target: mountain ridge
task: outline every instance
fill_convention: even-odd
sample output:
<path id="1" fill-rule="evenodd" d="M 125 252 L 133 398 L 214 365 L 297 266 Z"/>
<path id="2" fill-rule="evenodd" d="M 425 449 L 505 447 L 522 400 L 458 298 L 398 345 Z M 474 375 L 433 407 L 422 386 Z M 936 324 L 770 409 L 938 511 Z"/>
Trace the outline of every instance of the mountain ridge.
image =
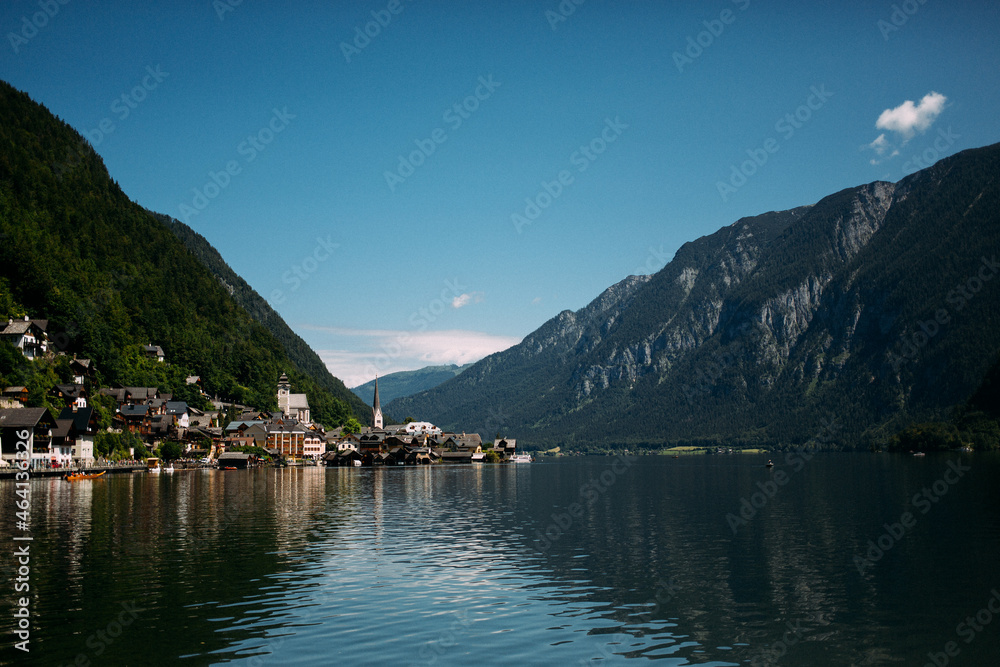
<path id="1" fill-rule="evenodd" d="M 93 359 L 104 382 L 136 385 L 159 382 L 166 391 L 185 389 L 185 374 L 199 374 L 206 392 L 263 409 L 276 408 L 276 381 L 286 370 L 297 390 L 308 395 L 314 419 L 332 427 L 353 416 L 352 406 L 361 404 L 352 397 L 338 398 L 290 359 L 280 341 L 253 317 L 163 222 L 129 199 L 110 175 L 101 158 L 79 133 L 25 94 L 0 81 L 0 249 L 0 315 L 25 315 L 46 320 L 59 349 Z M 140 346 L 151 343 L 164 348 L 168 364 L 145 361 Z M 18 380 L 26 371 L 20 364 L 3 362 L 7 381 Z M 362 421 L 371 418 L 365 410 L 356 415 Z"/>
<path id="2" fill-rule="evenodd" d="M 369 407 L 339 379 L 332 375 L 317 353 L 297 334 L 287 324 L 259 293 L 231 268 L 218 251 L 199 233 L 184 223 L 169 216 L 152 212 L 150 213 L 175 234 L 205 267 L 215 276 L 236 302 L 246 310 L 252 318 L 271 332 L 281 343 L 290 359 L 297 367 L 310 375 L 325 389 L 337 398 L 349 404 L 365 425 L 370 422 Z"/>
<path id="3" fill-rule="evenodd" d="M 456 364 L 429 366 L 414 370 L 389 373 L 378 378 L 380 398 L 383 403 L 388 403 L 397 398 L 408 396 L 434 387 L 460 374 L 473 365 L 469 363 L 460 366 Z M 365 405 L 370 405 L 374 394 L 375 380 L 371 380 L 350 389 Z"/>
<path id="4" fill-rule="evenodd" d="M 598 296 L 616 304 L 609 316 L 588 309 L 558 314 L 514 347 L 486 358 L 458 377 L 432 390 L 388 404 L 388 409 L 451 427 L 465 421 L 490 437 L 498 430 L 551 446 L 612 442 L 650 445 L 723 440 L 772 445 L 806 443 L 832 417 L 845 424 L 835 447 L 859 447 L 914 419 L 934 416 L 968 399 L 1000 348 L 989 297 L 972 301 L 920 351 L 919 363 L 890 365 L 890 351 L 944 305 L 949 290 L 977 268 L 982 253 L 991 259 L 1000 249 L 995 213 L 1000 203 L 1000 144 L 961 152 L 896 183 L 878 181 L 837 191 L 812 205 L 745 218 L 682 246 L 665 268 L 643 280 L 629 298 L 616 300 L 614 291 Z M 575 322 L 589 316 L 584 337 Z M 550 356 L 527 359 L 547 345 Z"/>

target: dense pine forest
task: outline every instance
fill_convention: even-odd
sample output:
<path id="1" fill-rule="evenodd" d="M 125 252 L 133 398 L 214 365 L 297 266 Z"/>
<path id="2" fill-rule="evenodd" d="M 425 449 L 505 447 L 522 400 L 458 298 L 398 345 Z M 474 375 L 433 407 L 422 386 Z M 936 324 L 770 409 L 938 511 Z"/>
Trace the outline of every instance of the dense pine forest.
<path id="1" fill-rule="evenodd" d="M 314 420 L 331 427 L 355 417 L 365 422 L 371 418 L 363 403 L 300 349 L 304 344 L 287 335 L 280 339 L 246 309 L 162 220 L 128 199 L 108 173 L 100 157 L 78 133 L 21 92 L 0 81 L 0 319 L 25 316 L 49 320 L 48 334 L 60 351 L 94 360 L 103 385 L 156 386 L 199 404 L 183 378 L 198 375 L 207 394 L 263 409 L 276 408 L 275 383 L 282 372 L 287 372 L 297 391 L 308 394 Z M 29 386 L 33 404 L 41 405 L 47 386 L 66 375 L 61 361 L 31 364 L 11 350 L 0 350 L 0 384 Z M 141 345 L 160 345 L 167 358 L 163 365 L 144 358 Z"/>

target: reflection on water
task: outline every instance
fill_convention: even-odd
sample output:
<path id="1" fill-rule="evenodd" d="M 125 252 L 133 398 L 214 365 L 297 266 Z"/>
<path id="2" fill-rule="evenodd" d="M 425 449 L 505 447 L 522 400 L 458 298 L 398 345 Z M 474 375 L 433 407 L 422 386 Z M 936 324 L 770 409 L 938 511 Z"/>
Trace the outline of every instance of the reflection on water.
<path id="1" fill-rule="evenodd" d="M 95 664 L 318 664 L 453 664 L 486 663 L 563 664 L 659 659 L 669 664 L 922 664 L 949 641 L 960 643 L 963 664 L 988 664 L 1000 645 L 1000 627 L 986 627 L 966 644 L 955 625 L 984 606 L 1000 580 L 993 567 L 1000 539 L 999 461 L 983 456 L 923 514 L 914 507 L 913 496 L 939 479 L 953 456 L 915 460 L 881 456 L 820 456 L 804 467 L 767 470 L 749 457 L 639 458 L 632 466 L 612 468 L 614 459 L 588 458 L 522 465 L 357 469 L 349 468 L 179 472 L 173 475 L 122 474 L 77 484 L 50 479 L 32 481 L 32 657 L 54 665 L 85 659 Z M 916 524 L 863 573 L 854 562 L 908 508 Z M 14 507 L 13 483 L 0 482 L 0 526 L 11 535 Z M 760 490 L 752 517 L 735 526 L 725 518 Z M 10 614 L 12 592 L 0 598 L 0 613 Z M 778 470 L 788 475 L 784 485 L 769 484 Z M 2 659 L 15 656 L 8 642 Z"/>

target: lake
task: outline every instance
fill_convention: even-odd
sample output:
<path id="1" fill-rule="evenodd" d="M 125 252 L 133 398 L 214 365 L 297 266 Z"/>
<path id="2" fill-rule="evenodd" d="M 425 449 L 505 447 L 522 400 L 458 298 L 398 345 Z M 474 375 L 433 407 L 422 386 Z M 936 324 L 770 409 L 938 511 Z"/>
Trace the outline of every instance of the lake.
<path id="1" fill-rule="evenodd" d="M 529 464 L 387 468 L 298 468 L 250 471 L 183 471 L 172 475 L 120 474 L 82 483 L 40 478 L 30 483 L 30 533 L 15 527 L 15 482 L 0 480 L 4 589 L 0 604 L 5 623 L 1 661 L 46 665 L 249 664 L 614 664 L 654 660 L 676 665 L 995 665 L 1000 655 L 1000 457 L 957 453 L 916 458 L 882 454 L 776 455 L 773 470 L 757 455 L 545 459 Z M 15 573 L 14 550 L 30 544 L 30 654 L 14 650 Z M 14 542 L 13 535 L 31 535 L 32 542 Z"/>

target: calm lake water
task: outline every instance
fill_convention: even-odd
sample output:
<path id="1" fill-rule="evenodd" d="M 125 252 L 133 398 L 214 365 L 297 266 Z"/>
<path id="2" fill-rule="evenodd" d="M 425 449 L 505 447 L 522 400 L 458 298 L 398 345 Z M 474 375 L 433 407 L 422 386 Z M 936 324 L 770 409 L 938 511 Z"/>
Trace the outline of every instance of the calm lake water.
<path id="1" fill-rule="evenodd" d="M 777 461 L 770 471 L 757 456 L 715 456 L 563 459 L 508 466 L 179 472 L 173 475 L 126 474 L 77 483 L 41 479 L 31 482 L 30 654 L 12 649 L 13 575 L 15 488 L 13 481 L 0 481 L 4 628 L 2 661 L 45 665 L 252 664 L 602 664 L 659 660 L 668 665 L 920 665 L 929 664 L 1000 665 L 1000 612 L 1000 554 L 1000 458 L 983 455 L 908 457 L 856 454 Z"/>

